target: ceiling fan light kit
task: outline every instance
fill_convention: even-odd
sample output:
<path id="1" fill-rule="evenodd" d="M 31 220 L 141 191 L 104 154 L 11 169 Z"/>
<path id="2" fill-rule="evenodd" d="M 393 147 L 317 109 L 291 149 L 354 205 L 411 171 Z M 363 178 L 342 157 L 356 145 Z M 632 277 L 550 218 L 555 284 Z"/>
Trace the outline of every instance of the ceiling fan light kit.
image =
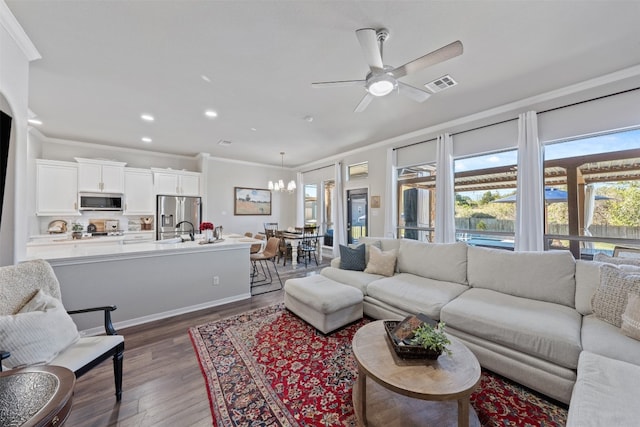
<path id="1" fill-rule="evenodd" d="M 365 80 L 353 80 L 311 83 L 313 87 L 364 86 L 367 92 L 354 111 L 359 112 L 364 111 L 374 97 L 383 97 L 395 91 L 418 102 L 423 102 L 430 97 L 431 93 L 426 91 L 398 81 L 402 77 L 463 54 L 463 46 L 460 41 L 456 41 L 396 68 L 383 64 L 383 44 L 389 37 L 389 31 L 385 28 L 377 30 L 370 28 L 356 29 L 356 35 L 370 69 Z"/>
<path id="2" fill-rule="evenodd" d="M 378 74 L 371 77 L 367 79 L 366 87 L 368 92 L 372 95 L 377 97 L 381 97 L 386 95 L 390 93 L 397 88 L 397 81 L 391 76 L 387 74 Z"/>

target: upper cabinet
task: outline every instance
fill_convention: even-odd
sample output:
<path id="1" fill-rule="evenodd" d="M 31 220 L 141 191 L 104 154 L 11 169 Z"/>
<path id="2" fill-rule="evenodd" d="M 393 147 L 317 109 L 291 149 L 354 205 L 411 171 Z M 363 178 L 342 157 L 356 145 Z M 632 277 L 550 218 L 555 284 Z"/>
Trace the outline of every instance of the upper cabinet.
<path id="1" fill-rule="evenodd" d="M 152 168 L 154 182 L 155 194 L 177 195 L 192 196 L 200 196 L 200 178 L 201 174 L 197 172 L 179 171 L 168 169 L 160 169 Z"/>
<path id="2" fill-rule="evenodd" d="M 42 216 L 75 215 L 79 215 L 77 203 L 78 201 L 77 195 L 78 191 L 78 165 L 74 163 L 58 161 L 36 159 L 36 183 L 36 214 Z"/>
<path id="3" fill-rule="evenodd" d="M 75 158 L 78 163 L 78 191 L 83 192 L 124 193 L 124 167 L 126 163 L 93 159 Z"/>
<path id="4" fill-rule="evenodd" d="M 152 172 L 147 169 L 125 168 L 124 179 L 124 194 L 125 198 L 124 215 L 154 215 L 155 211 L 154 189 Z"/>

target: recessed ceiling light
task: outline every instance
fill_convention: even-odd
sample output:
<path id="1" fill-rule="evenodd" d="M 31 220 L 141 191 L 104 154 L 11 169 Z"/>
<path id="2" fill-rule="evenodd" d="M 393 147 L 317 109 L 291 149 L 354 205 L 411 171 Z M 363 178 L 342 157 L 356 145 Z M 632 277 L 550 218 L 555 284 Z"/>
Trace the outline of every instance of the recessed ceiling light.
<path id="1" fill-rule="evenodd" d="M 304 120 L 308 122 L 312 122 L 314 120 L 313 116 L 308 115 L 304 117 Z"/>
<path id="2" fill-rule="evenodd" d="M 220 140 L 218 143 L 219 145 L 224 146 L 228 146 L 232 144 L 232 142 L 228 140 Z"/>
<path id="3" fill-rule="evenodd" d="M 212 110 L 206 110 L 204 114 L 208 117 L 210 118 L 214 118 L 218 116 L 217 112 L 216 112 Z"/>
<path id="4" fill-rule="evenodd" d="M 43 122 L 37 119 L 27 119 L 28 123 L 35 125 L 42 125 L 43 123 Z"/>
<path id="5" fill-rule="evenodd" d="M 250 130 L 255 132 L 258 130 L 254 127 L 251 127 Z"/>
<path id="6" fill-rule="evenodd" d="M 208 83 L 211 83 L 211 79 L 207 76 L 205 75 L 201 75 L 202 80 L 203 80 Z"/>
<path id="7" fill-rule="evenodd" d="M 142 114 L 141 117 L 143 120 L 151 122 L 155 120 L 153 116 L 149 114 Z"/>
<path id="8" fill-rule="evenodd" d="M 142 137 L 141 140 L 146 143 L 151 143 L 152 141 L 152 139 L 148 137 Z"/>

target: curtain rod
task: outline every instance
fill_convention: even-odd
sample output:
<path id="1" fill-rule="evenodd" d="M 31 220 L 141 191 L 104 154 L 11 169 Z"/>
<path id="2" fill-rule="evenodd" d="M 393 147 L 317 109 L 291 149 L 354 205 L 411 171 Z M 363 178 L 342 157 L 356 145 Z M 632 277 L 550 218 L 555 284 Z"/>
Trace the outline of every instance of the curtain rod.
<path id="1" fill-rule="evenodd" d="M 590 102 L 639 90 L 640 90 L 640 87 L 637 87 L 625 90 L 580 101 L 562 106 L 552 108 L 538 112 L 537 115 L 546 113 L 566 108 Z M 473 131 L 479 130 L 484 128 L 514 121 L 519 119 L 517 117 L 477 127 L 451 134 L 453 136 L 462 134 Z M 409 144 L 393 148 L 395 150 L 406 148 L 411 146 L 429 142 L 436 141 L 437 138 Z"/>

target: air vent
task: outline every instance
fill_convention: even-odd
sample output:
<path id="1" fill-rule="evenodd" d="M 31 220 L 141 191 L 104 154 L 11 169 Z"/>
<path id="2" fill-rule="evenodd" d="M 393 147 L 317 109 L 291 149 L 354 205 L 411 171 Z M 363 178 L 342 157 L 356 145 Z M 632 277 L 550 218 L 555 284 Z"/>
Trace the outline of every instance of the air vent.
<path id="1" fill-rule="evenodd" d="M 218 143 L 219 145 L 224 146 L 228 146 L 232 144 L 232 142 L 227 140 L 220 140 Z"/>
<path id="2" fill-rule="evenodd" d="M 431 92 L 436 93 L 449 88 L 458 84 L 450 75 L 445 75 L 431 82 L 425 84 L 425 87 L 431 91 Z"/>

